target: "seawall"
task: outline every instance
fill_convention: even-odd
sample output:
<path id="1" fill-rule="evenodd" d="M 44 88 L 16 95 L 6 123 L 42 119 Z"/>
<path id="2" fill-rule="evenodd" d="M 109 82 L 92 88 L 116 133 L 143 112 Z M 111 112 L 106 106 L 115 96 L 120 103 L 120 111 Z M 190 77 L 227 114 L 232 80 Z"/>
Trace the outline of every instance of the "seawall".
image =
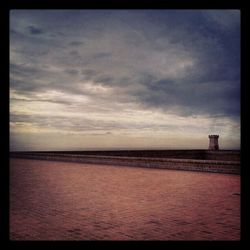
<path id="1" fill-rule="evenodd" d="M 240 150 L 221 150 L 217 151 L 205 150 L 199 149 L 201 150 L 114 150 L 88 151 L 31 151 L 17 152 L 19 153 L 32 154 L 36 153 L 42 154 L 46 153 L 47 154 L 63 154 L 68 155 L 68 154 L 72 155 L 72 154 L 76 155 L 101 156 L 118 156 L 127 157 L 160 158 L 165 158 L 186 159 L 209 160 L 232 161 L 240 161 Z"/>
<path id="2" fill-rule="evenodd" d="M 194 159 L 190 159 L 154 157 L 113 156 L 108 155 L 84 154 L 65 153 L 45 152 L 11 152 L 10 155 L 12 157 L 34 159 L 56 161 L 87 163 L 99 164 L 114 165 L 124 166 L 139 167 L 156 168 L 167 169 L 180 170 L 193 171 L 210 172 L 219 173 L 236 174 L 240 174 L 240 160 L 226 160 Z M 210 159 L 213 156 L 217 156 L 215 152 L 211 152 Z M 180 157 L 181 157 L 180 152 L 174 152 Z M 232 159 L 229 154 L 227 158 Z M 233 159 L 238 158 L 233 154 L 234 158 Z M 218 154 L 220 157 L 222 156 Z M 224 156 L 225 158 L 225 151 Z M 209 153 L 208 156 L 209 159 Z"/>

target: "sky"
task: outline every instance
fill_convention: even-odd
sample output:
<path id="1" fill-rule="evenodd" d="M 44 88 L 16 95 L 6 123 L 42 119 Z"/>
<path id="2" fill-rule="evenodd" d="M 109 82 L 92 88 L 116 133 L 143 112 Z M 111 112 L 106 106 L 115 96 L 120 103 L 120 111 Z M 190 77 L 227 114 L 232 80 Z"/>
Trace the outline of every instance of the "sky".
<path id="1" fill-rule="evenodd" d="M 221 149 L 240 149 L 240 10 L 147 10 L 10 10 L 10 150 L 78 150 L 101 149 L 207 149 L 209 143 L 208 134 L 219 134 L 219 144 Z"/>

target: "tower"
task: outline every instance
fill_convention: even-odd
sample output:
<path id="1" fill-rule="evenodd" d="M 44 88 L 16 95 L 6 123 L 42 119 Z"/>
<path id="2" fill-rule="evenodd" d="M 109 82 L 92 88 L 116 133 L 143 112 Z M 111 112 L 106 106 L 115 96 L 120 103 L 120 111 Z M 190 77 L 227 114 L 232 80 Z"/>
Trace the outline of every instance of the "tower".
<path id="1" fill-rule="evenodd" d="M 219 150 L 219 146 L 218 141 L 219 135 L 210 135 L 208 136 L 209 138 L 209 150 Z"/>

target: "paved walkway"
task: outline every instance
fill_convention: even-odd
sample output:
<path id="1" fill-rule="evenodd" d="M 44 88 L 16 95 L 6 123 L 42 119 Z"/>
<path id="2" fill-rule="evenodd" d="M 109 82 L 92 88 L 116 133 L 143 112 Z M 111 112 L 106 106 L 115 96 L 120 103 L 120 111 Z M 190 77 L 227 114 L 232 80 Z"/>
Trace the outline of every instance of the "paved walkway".
<path id="1" fill-rule="evenodd" d="M 111 166 L 19 159 L 10 159 L 10 239 L 15 240 L 240 240 L 240 176 L 234 175 L 169 170 Z"/>

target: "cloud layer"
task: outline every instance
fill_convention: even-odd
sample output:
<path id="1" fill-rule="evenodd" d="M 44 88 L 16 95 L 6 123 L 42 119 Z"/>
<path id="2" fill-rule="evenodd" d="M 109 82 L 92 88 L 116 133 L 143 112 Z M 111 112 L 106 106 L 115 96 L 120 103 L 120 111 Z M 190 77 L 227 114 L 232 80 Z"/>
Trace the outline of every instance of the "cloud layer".
<path id="1" fill-rule="evenodd" d="M 221 133 L 225 148 L 238 148 L 240 143 L 240 12 L 236 10 L 74 10 L 13 10 L 10 14 L 10 118 L 11 148 L 16 149 L 33 149 L 60 148 L 59 134 L 64 138 L 64 144 L 61 148 L 65 148 L 112 147 L 195 147 L 207 147 L 207 133 Z M 196 143 L 191 145 L 184 144 L 185 138 L 197 138 Z M 54 138 L 54 142 L 41 140 L 45 135 Z M 75 138 L 78 133 L 81 137 Z"/>

